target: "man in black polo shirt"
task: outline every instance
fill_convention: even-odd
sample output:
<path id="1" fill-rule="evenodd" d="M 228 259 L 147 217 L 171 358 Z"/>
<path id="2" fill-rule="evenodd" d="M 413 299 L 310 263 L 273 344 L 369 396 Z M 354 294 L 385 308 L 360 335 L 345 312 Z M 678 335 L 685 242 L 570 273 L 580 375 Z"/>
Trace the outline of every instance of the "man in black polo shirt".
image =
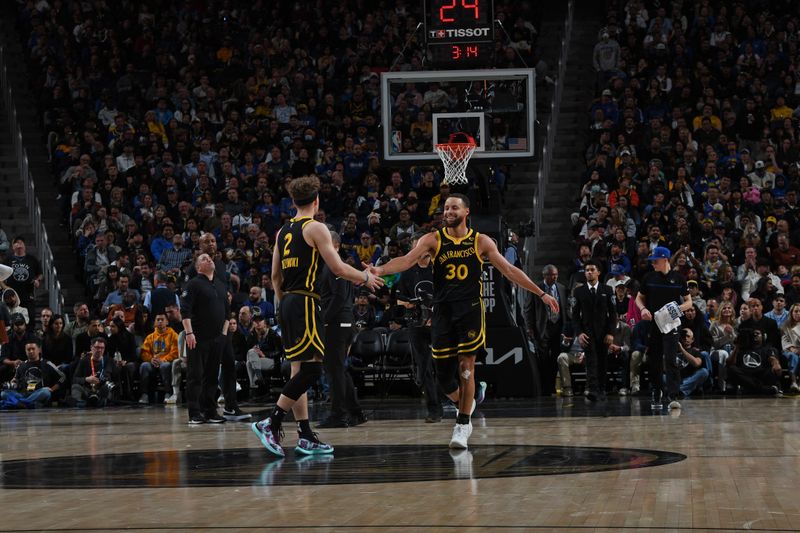
<path id="1" fill-rule="evenodd" d="M 240 421 L 249 419 L 252 415 L 242 412 L 238 405 L 236 394 L 237 388 L 235 362 L 232 345 L 229 337 L 223 336 L 224 342 L 219 345 L 220 353 L 217 359 L 221 365 L 221 387 L 224 399 L 223 415 L 227 420 Z M 199 244 L 201 253 L 209 255 L 215 265 L 215 272 L 214 281 L 221 286 L 225 292 L 235 292 L 230 290 L 229 281 L 226 277 L 225 264 L 219 259 L 215 259 L 217 252 L 217 243 L 213 234 L 209 232 L 200 237 Z M 195 267 L 189 267 L 188 278 L 195 278 L 198 273 Z"/>
<path id="2" fill-rule="evenodd" d="M 215 282 L 215 265 L 211 257 L 206 253 L 199 255 L 194 265 L 199 274 L 187 283 L 182 296 L 181 309 L 188 353 L 187 359 L 187 384 L 186 388 L 189 413 L 189 424 L 194 425 L 206 423 L 224 423 L 226 419 L 218 414 L 215 400 L 218 381 L 217 376 L 223 344 L 227 343 L 226 336 L 227 332 L 229 309 L 227 293 L 222 284 Z"/>
<path id="3" fill-rule="evenodd" d="M 652 321 L 655 314 L 670 303 L 674 304 L 673 312 L 680 315 L 693 304 L 685 278 L 676 271 L 672 270 L 669 260 L 672 254 L 667 247 L 656 246 L 647 259 L 652 263 L 653 271 L 644 275 L 636 301 L 643 320 Z M 665 333 L 655 324 L 651 326 L 648 347 L 649 372 L 652 390 L 652 409 L 661 409 L 662 403 L 668 403 L 669 409 L 681 409 L 678 399 L 681 379 L 677 359 L 679 353 L 678 338 L 679 321 Z M 666 373 L 666 390 L 663 377 Z"/>

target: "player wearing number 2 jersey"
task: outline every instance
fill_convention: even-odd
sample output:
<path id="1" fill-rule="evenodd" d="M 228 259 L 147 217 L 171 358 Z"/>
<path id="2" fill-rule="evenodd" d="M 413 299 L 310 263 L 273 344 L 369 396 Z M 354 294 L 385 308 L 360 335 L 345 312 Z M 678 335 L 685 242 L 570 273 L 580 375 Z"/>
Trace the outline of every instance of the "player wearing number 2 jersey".
<path id="1" fill-rule="evenodd" d="M 484 312 L 481 293 L 482 258 L 486 258 L 509 280 L 540 297 L 557 314 L 558 304 L 555 299 L 545 293 L 519 269 L 510 264 L 498 250 L 493 240 L 468 228 L 466 222 L 469 212 L 469 199 L 461 194 L 451 194 L 445 202 L 444 213 L 445 228 L 422 237 L 410 252 L 379 267 L 370 267 L 374 275 L 386 275 L 407 270 L 426 254 L 431 254 L 434 267 L 434 303 L 432 323 L 432 353 L 437 363 L 437 378 L 445 394 L 458 405 L 459 412 L 449 447 L 465 449 L 472 430 L 470 417 L 474 408 L 475 383 L 474 378 L 475 356 L 484 353 L 485 341 Z"/>
<path id="2" fill-rule="evenodd" d="M 297 210 L 296 217 L 287 222 L 277 235 L 273 253 L 272 280 L 280 303 L 279 312 L 285 354 L 291 365 L 291 376 L 269 416 L 250 427 L 270 453 L 283 458 L 284 452 L 280 444 L 282 422 L 285 414 L 291 409 L 298 426 L 299 439 L 295 451 L 301 455 L 333 454 L 333 447 L 320 441 L 309 425 L 306 391 L 322 374 L 323 340 L 320 336 L 322 324 L 317 286 L 321 260 L 327 264 L 335 275 L 366 286 L 373 290 L 383 285 L 383 280 L 365 271 L 359 271 L 343 262 L 334 248 L 328 228 L 313 219 L 319 208 L 318 192 L 321 185 L 318 178 L 312 176 L 293 179 L 287 188 Z"/>

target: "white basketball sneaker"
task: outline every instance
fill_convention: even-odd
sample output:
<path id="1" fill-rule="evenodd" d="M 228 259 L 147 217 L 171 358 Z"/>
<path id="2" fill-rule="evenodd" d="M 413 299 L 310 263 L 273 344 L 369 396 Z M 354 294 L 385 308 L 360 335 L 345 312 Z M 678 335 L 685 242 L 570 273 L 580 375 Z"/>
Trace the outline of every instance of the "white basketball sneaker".
<path id="1" fill-rule="evenodd" d="M 472 424 L 456 424 L 454 428 L 449 447 L 455 449 L 468 449 L 468 440 L 472 432 Z"/>

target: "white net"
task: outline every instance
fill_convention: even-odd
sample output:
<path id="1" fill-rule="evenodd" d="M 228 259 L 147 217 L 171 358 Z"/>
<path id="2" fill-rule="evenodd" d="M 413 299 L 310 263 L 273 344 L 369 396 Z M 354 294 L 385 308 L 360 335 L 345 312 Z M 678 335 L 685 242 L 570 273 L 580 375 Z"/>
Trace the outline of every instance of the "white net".
<path id="1" fill-rule="evenodd" d="M 466 143 L 445 143 L 435 145 L 435 150 L 443 162 L 445 173 L 443 182 L 450 184 L 467 184 L 467 179 L 465 174 L 468 162 L 476 148 L 476 144 Z"/>

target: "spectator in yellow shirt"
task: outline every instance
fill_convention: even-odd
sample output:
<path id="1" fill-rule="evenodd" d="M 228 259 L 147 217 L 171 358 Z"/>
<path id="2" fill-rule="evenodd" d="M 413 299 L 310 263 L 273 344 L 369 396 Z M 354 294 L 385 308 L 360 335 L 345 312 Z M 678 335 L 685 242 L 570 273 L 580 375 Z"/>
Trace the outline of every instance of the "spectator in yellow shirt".
<path id="1" fill-rule="evenodd" d="M 782 121 L 787 118 L 792 118 L 793 114 L 792 108 L 788 107 L 785 102 L 785 97 L 780 94 L 776 98 L 776 103 L 774 107 L 770 110 L 770 121 Z"/>
<path id="2" fill-rule="evenodd" d="M 708 117 L 711 122 L 712 127 L 720 132 L 722 129 L 722 125 L 721 121 L 719 117 L 713 114 L 713 109 L 711 105 L 707 104 L 703 106 L 701 115 L 694 117 L 692 125 L 693 125 L 693 131 L 696 131 L 701 128 L 703 119 Z"/>
<path id="3" fill-rule="evenodd" d="M 156 368 L 160 372 L 163 386 L 168 394 L 172 395 L 172 361 L 178 357 L 178 334 L 168 326 L 166 314 L 162 312 L 156 315 L 154 320 L 155 330 L 146 337 L 141 347 L 140 355 L 142 362 L 139 370 L 140 376 L 140 387 L 141 395 L 139 403 L 155 403 L 155 391 L 150 379 L 151 375 Z"/>
<path id="4" fill-rule="evenodd" d="M 158 120 L 155 112 L 151 110 L 145 113 L 145 121 L 149 133 L 154 133 L 166 148 L 169 144 L 169 140 L 164 127 Z"/>
<path id="5" fill-rule="evenodd" d="M 430 205 L 428 211 L 428 215 L 431 216 L 434 214 L 437 208 L 443 208 L 446 200 L 450 193 L 450 186 L 446 183 L 442 183 L 440 186 L 440 193 L 432 197 Z"/>
<path id="6" fill-rule="evenodd" d="M 360 244 L 355 246 L 355 252 L 360 262 L 371 264 L 375 264 L 382 254 L 383 250 L 381 246 L 374 242 L 372 235 L 368 232 L 363 232 L 361 236 Z"/>
<path id="7" fill-rule="evenodd" d="M 411 128 L 410 128 L 413 133 L 414 129 L 419 129 L 425 139 L 432 139 L 432 122 L 428 120 L 425 111 L 420 111 L 417 115 L 417 120 L 411 124 Z"/>

